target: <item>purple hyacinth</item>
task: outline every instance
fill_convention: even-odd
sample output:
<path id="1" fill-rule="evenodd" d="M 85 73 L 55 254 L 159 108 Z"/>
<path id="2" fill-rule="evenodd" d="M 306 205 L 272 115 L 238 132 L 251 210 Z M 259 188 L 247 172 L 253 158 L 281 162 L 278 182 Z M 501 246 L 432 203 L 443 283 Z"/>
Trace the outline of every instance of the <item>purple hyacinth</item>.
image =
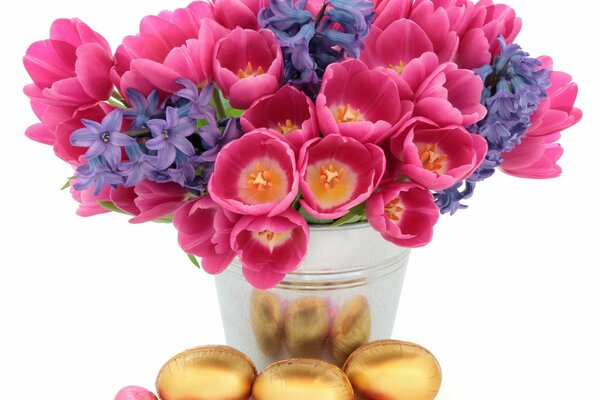
<path id="1" fill-rule="evenodd" d="M 488 152 L 482 164 L 464 183 L 464 189 L 458 184 L 442 192 L 436 194 L 436 201 L 442 212 L 454 214 L 458 209 L 467 208 L 460 202 L 471 197 L 475 189 L 476 184 L 492 176 L 497 168 L 503 162 L 502 153 L 510 152 L 517 146 L 531 125 L 531 117 L 547 94 L 550 83 L 549 77 L 550 71 L 542 69 L 540 61 L 531 57 L 516 44 L 507 44 L 503 38 L 499 37 L 501 52 L 492 65 L 486 65 L 474 71 L 481 78 L 485 86 L 482 95 L 482 102 L 488 111 L 485 119 L 467 129 L 472 132 L 480 135 L 485 138 L 488 144 Z"/>
<path id="2" fill-rule="evenodd" d="M 85 127 L 77 130 L 72 133 L 70 139 L 72 145 L 80 147 L 90 147 L 85 154 L 85 159 L 89 161 L 98 157 L 102 157 L 107 161 L 109 166 L 114 170 L 118 167 L 121 161 L 122 147 L 135 143 L 134 139 L 120 132 L 123 118 L 123 111 L 117 109 L 105 116 L 101 123 L 85 119 L 81 120 Z"/>
<path id="3" fill-rule="evenodd" d="M 200 129 L 200 135 L 202 139 L 203 146 L 207 150 L 200 155 L 199 160 L 204 163 L 207 162 L 214 163 L 218 154 L 224 146 L 233 141 L 240 138 L 242 135 L 239 118 L 230 118 L 220 122 L 226 126 L 223 131 L 217 127 L 218 128 L 205 127 Z"/>
<path id="4" fill-rule="evenodd" d="M 190 101 L 187 107 L 189 107 L 188 117 L 198 120 L 199 119 L 206 120 L 209 124 L 216 125 L 216 110 L 211 104 L 211 100 L 213 96 L 213 85 L 209 84 L 201 90 L 199 90 L 195 83 L 188 79 L 180 78 L 176 82 L 185 88 L 176 93 L 176 96 Z"/>
<path id="5" fill-rule="evenodd" d="M 159 119 L 164 118 L 165 112 L 163 108 L 161 108 L 159 96 L 157 91 L 153 90 L 147 98 L 140 92 L 132 88 L 125 89 L 132 107 L 124 111 L 124 118 L 133 120 L 131 129 L 139 129 L 145 126 L 147 121 L 153 119 Z"/>
<path id="6" fill-rule="evenodd" d="M 98 157 L 90 160 L 88 163 L 78 167 L 76 171 L 77 182 L 73 186 L 74 190 L 81 191 L 85 190 L 90 187 L 94 186 L 94 195 L 98 196 L 104 187 L 107 186 L 116 187 L 123 184 L 124 179 L 121 175 L 114 171 L 104 158 Z"/>
<path id="7" fill-rule="evenodd" d="M 174 163 L 177 155 L 178 151 L 187 156 L 191 156 L 195 154 L 195 149 L 193 145 L 187 138 L 195 132 L 197 122 L 187 117 L 180 118 L 177 109 L 169 106 L 166 111 L 166 120 L 157 119 L 148 121 L 147 124 L 151 131 L 153 139 L 147 140 L 145 144 L 148 149 L 157 151 L 157 158 L 155 167 L 160 170 L 166 169 Z"/>
<path id="8" fill-rule="evenodd" d="M 298 88 L 314 99 L 319 91 L 321 79 L 328 65 L 341 61 L 348 56 L 358 58 L 363 47 L 375 15 L 372 2 L 363 0 L 326 0 L 316 19 L 306 9 L 306 0 L 270 0 L 269 6 L 259 11 L 259 22 L 263 28 L 267 28 L 274 32 L 284 56 L 284 74 L 286 82 Z"/>
<path id="9" fill-rule="evenodd" d="M 156 163 L 156 157 L 144 153 L 142 146 L 135 142 L 134 144 L 126 147 L 126 151 L 129 161 L 122 163 L 120 167 L 119 171 L 125 178 L 124 187 L 133 187 L 145 179 L 151 177 L 156 170 L 154 166 Z"/>

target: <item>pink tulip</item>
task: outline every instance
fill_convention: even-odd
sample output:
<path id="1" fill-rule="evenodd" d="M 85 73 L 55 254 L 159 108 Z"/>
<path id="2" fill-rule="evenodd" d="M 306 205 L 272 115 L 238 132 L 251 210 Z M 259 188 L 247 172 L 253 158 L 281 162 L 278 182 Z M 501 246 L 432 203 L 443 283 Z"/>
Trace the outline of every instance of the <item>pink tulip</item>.
<path id="1" fill-rule="evenodd" d="M 311 215 L 320 219 L 337 219 L 348 213 L 350 209 L 364 202 L 371 194 L 381 181 L 385 168 L 385 158 L 382 148 L 372 144 L 363 144 L 352 138 L 338 135 L 327 135 L 324 139 L 316 138 L 306 143 L 302 148 L 299 155 L 300 186 L 303 197 L 300 201 L 303 208 Z"/>
<path id="2" fill-rule="evenodd" d="M 218 22 L 225 27 L 232 30 L 238 27 L 245 29 L 259 30 L 257 16 L 259 11 L 270 4 L 268 0 L 214 0 L 215 17 Z"/>
<path id="3" fill-rule="evenodd" d="M 134 386 L 130 386 L 122 389 L 116 396 L 114 400 L 157 400 L 157 397 L 151 392 L 146 389 L 139 387 Z"/>
<path id="4" fill-rule="evenodd" d="M 33 80 L 33 84 L 25 87 L 25 93 L 35 102 L 59 107 L 70 108 L 72 113 L 75 109 L 87 107 L 109 98 L 113 88 L 110 78 L 110 71 L 113 66 L 113 59 L 110 47 L 106 40 L 87 25 L 78 19 L 58 19 L 51 26 L 49 39 L 32 44 L 28 49 L 23 60 L 26 69 Z"/>
<path id="5" fill-rule="evenodd" d="M 79 204 L 76 214 L 81 217 L 90 217 L 110 212 L 109 210 L 103 207 L 98 204 L 99 201 L 110 201 L 110 189 L 108 186 L 104 187 L 98 195 L 94 195 L 94 188 L 90 188 L 82 191 L 75 191 L 72 186 L 76 182 L 71 182 L 71 186 L 70 191 L 72 196 Z"/>
<path id="6" fill-rule="evenodd" d="M 571 76 L 563 72 L 554 71 L 550 76 L 551 86 L 548 90 L 548 97 L 541 102 L 538 109 L 531 118 L 532 125 L 519 145 L 511 152 L 502 154 L 503 162 L 500 167 L 503 172 L 514 176 L 528 178 L 551 178 L 559 176 L 563 170 L 556 164 L 562 155 L 563 149 L 557 142 L 560 138 L 560 132 L 578 123 L 582 117 L 582 111 L 574 107 L 579 88 L 572 80 Z M 552 70 L 552 60 L 547 57 L 540 58 L 544 68 Z"/>
<path id="7" fill-rule="evenodd" d="M 140 211 L 139 215 L 131 219 L 130 222 L 136 224 L 158 220 L 172 214 L 184 204 L 189 193 L 185 188 L 175 183 L 158 183 L 145 180 L 136 185 L 134 189 L 137 197 L 134 201 L 135 205 Z"/>
<path id="8" fill-rule="evenodd" d="M 455 183 L 463 180 L 469 176 L 477 169 L 484 159 L 487 152 L 487 142 L 481 136 L 469 133 L 462 127 L 457 126 L 437 127 L 431 122 L 417 121 L 415 125 L 391 139 L 391 151 L 400 162 L 399 170 L 411 180 L 431 190 L 443 190 L 449 188 Z"/>
<path id="9" fill-rule="evenodd" d="M 321 131 L 325 134 L 337 134 L 355 139 L 363 143 L 380 143 L 396 131 L 401 124 L 410 118 L 412 107 L 411 101 L 401 101 L 396 83 L 383 71 L 370 70 L 362 61 L 350 59 L 339 63 L 330 64 L 325 72 L 320 92 L 316 101 L 317 114 Z"/>
<path id="10" fill-rule="evenodd" d="M 258 98 L 274 93 L 279 89 L 283 74 L 283 60 L 280 46 L 276 42 L 274 34 L 268 30 L 261 30 L 257 32 L 252 30 L 237 28 L 230 33 L 216 44 L 213 64 L 215 80 L 225 96 L 234 108 L 246 109 Z"/>
<path id="11" fill-rule="evenodd" d="M 26 136 L 33 140 L 53 146 L 55 154 L 60 158 L 74 166 L 80 166 L 82 161 L 81 156 L 86 152 L 85 148 L 72 146 L 70 140 L 71 133 L 78 129 L 84 127 L 80 119 L 88 119 L 97 121 L 101 121 L 114 108 L 105 103 L 100 103 L 87 108 L 82 108 L 74 112 L 68 108 L 56 106 L 50 106 L 32 101 L 33 108 L 41 122 L 31 126 L 26 131 Z"/>
<path id="12" fill-rule="evenodd" d="M 242 263 L 244 275 L 250 284 L 259 289 L 268 289 L 274 287 L 283 280 L 286 274 L 295 270 L 300 264 L 306 255 L 309 235 L 309 228 L 304 218 L 295 210 L 291 208 L 279 215 L 272 217 L 265 217 L 245 216 L 236 224 L 231 234 L 231 246 L 236 252 Z"/>
<path id="13" fill-rule="evenodd" d="M 480 102 L 483 85 L 482 80 L 469 70 L 459 69 L 454 63 L 447 63 L 439 66 L 421 83 L 415 94 L 415 100 L 414 115 L 423 117 L 435 121 L 439 126 L 454 125 L 468 126 L 483 119 L 488 111 Z M 428 63 L 428 66 L 433 66 L 433 63 Z"/>
<path id="14" fill-rule="evenodd" d="M 265 128 L 280 132 L 285 140 L 297 151 L 303 146 L 306 141 L 318 136 L 319 132 L 314 103 L 306 95 L 292 86 L 286 85 L 274 94 L 260 99 L 244 112 L 241 118 L 241 124 L 243 129 L 248 132 L 260 128 Z"/>
<path id="15" fill-rule="evenodd" d="M 172 12 L 165 11 L 156 16 L 147 16 L 141 21 L 139 34 L 126 37 L 115 55 L 116 64 L 111 73 L 112 80 L 125 96 L 127 88 L 133 88 L 147 95 L 157 87 L 164 94 L 174 93 L 182 88 L 174 82 L 181 77 L 189 79 L 200 85 L 211 79 L 212 71 L 212 52 L 215 42 L 228 31 L 214 22 L 213 4 L 203 1 L 196 1 L 185 7 Z"/>
<path id="16" fill-rule="evenodd" d="M 257 130 L 249 133 L 223 147 L 216 160 L 214 172 L 209 182 L 208 191 L 214 201 L 228 211 L 244 215 L 264 215 L 273 216 L 279 214 L 289 208 L 297 195 L 298 187 L 298 176 L 294 152 L 287 142 L 281 140 L 278 132 L 263 130 Z"/>
<path id="17" fill-rule="evenodd" d="M 403 19 L 409 18 L 412 8 L 413 0 L 383 0 L 378 3 L 375 9 L 376 16 L 372 26 L 372 28 L 379 28 L 379 30 L 383 30 L 394 22 Z"/>
<path id="18" fill-rule="evenodd" d="M 434 201 L 433 195 L 429 191 L 415 183 L 403 182 L 392 182 L 385 184 L 367 201 L 366 208 L 367 216 L 372 227 L 382 234 L 383 238 L 399 246 L 412 248 L 424 246 L 431 241 L 433 234 L 433 228 L 439 218 L 439 210 Z"/>
<path id="19" fill-rule="evenodd" d="M 175 214 L 173 221 L 174 225 L 178 231 L 179 244 L 186 253 L 201 257 L 201 265 L 206 272 L 212 274 L 218 274 L 224 271 L 230 264 L 235 256 L 235 252 L 231 249 L 230 240 L 231 231 L 234 225 L 240 217 L 221 208 L 208 195 L 186 202 Z"/>
<path id="20" fill-rule="evenodd" d="M 134 187 L 128 188 L 122 186 L 110 189 L 110 201 L 117 207 L 121 210 L 131 215 L 137 216 L 141 213 L 135 202 L 138 196 L 135 192 Z"/>
<path id="21" fill-rule="evenodd" d="M 492 0 L 481 0 L 475 6 L 475 13 L 480 9 L 485 10 L 485 18 L 482 22 L 481 27 L 488 41 L 491 55 L 496 57 L 500 52 L 500 46 L 497 40 L 498 36 L 503 36 L 507 43 L 512 43 L 516 38 L 522 27 L 522 20 L 516 16 L 516 12 L 509 6 L 502 4 L 494 4 Z M 480 28 L 475 24 L 479 21 L 472 21 L 471 28 Z"/>

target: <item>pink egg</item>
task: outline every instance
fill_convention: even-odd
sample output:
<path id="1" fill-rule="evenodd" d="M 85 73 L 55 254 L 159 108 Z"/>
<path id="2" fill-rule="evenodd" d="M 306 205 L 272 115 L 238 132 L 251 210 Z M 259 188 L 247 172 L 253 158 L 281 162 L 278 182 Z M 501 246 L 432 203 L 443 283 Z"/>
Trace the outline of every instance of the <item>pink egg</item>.
<path id="1" fill-rule="evenodd" d="M 140 387 L 132 386 L 124 388 L 116 395 L 115 400 L 157 400 L 157 397 L 151 392 L 146 389 Z"/>

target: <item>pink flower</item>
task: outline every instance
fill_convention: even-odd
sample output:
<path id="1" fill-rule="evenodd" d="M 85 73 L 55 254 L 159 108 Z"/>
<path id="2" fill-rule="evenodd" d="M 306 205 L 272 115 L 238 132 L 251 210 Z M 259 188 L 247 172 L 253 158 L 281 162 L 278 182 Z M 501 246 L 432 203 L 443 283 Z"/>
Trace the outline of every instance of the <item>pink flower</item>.
<path id="1" fill-rule="evenodd" d="M 469 70 L 459 69 L 454 63 L 445 63 L 433 70 L 421 83 L 415 93 L 415 100 L 414 115 L 421 116 L 436 122 L 439 126 L 454 125 L 468 126 L 483 119 L 488 111 L 480 102 L 483 85 L 482 80 Z M 425 73 L 412 79 L 415 83 L 421 76 L 425 76 L 434 65 L 433 61 L 424 61 L 423 65 L 427 68 L 421 71 Z"/>
<path id="2" fill-rule="evenodd" d="M 242 263 L 244 275 L 250 284 L 259 289 L 268 289 L 274 287 L 283 280 L 286 274 L 295 270 L 304 258 L 306 254 L 309 235 L 309 228 L 304 218 L 295 210 L 291 208 L 279 215 L 272 217 L 265 217 L 245 216 L 236 224 L 231 234 L 231 246 L 236 252 Z"/>
<path id="3" fill-rule="evenodd" d="M 87 189 L 83 191 L 75 191 L 71 184 L 71 194 L 74 200 L 76 200 L 79 204 L 76 214 L 81 217 L 90 217 L 110 212 L 109 210 L 99 205 L 98 202 L 103 201 L 110 201 L 110 190 L 108 186 L 104 187 L 98 195 L 94 195 L 94 188 Z"/>
<path id="4" fill-rule="evenodd" d="M 32 101 L 32 106 L 36 114 L 41 122 L 31 126 L 26 130 L 26 136 L 33 140 L 53 146 L 55 154 L 60 158 L 74 166 L 81 166 L 81 158 L 87 149 L 71 145 L 70 138 L 72 132 L 83 127 L 81 120 L 86 119 L 100 121 L 114 108 L 105 103 L 100 103 L 87 108 L 82 108 L 74 112 L 68 108 L 56 106 L 52 106 Z"/>
<path id="5" fill-rule="evenodd" d="M 228 211 L 244 215 L 266 215 L 273 216 L 279 214 L 289 208 L 296 196 L 298 189 L 298 173 L 296 169 L 295 155 L 293 150 L 288 143 L 279 138 L 280 133 L 263 130 L 258 130 L 249 133 L 223 147 L 216 160 L 214 172 L 209 182 L 208 190 L 213 200 Z"/>
<path id="6" fill-rule="evenodd" d="M 409 18 L 413 3 L 413 0 L 382 0 L 376 5 L 375 10 L 376 16 L 372 26 L 372 28 L 379 28 L 381 31 L 396 21 Z"/>
<path id="7" fill-rule="evenodd" d="M 212 3 L 197 0 L 186 7 L 171 12 L 165 11 L 156 16 L 147 16 L 141 21 L 139 34 L 126 37 L 115 55 L 116 64 L 110 75 L 114 83 L 125 96 L 127 88 L 133 88 L 147 95 L 154 89 L 158 88 L 165 94 L 171 94 L 181 89 L 175 80 L 182 77 L 201 85 L 212 78 L 212 53 L 215 42 L 229 31 L 213 21 L 214 17 Z"/>
<path id="8" fill-rule="evenodd" d="M 300 186 L 303 197 L 300 202 L 305 210 L 311 215 L 320 219 L 337 219 L 346 214 L 351 208 L 364 202 L 378 185 L 382 178 L 385 168 L 385 156 L 380 147 L 372 144 L 363 144 L 354 139 L 337 135 L 328 135 L 324 139 L 316 138 L 306 143 L 302 148 L 299 155 Z"/>
<path id="9" fill-rule="evenodd" d="M 175 183 L 158 183 L 145 180 L 136 185 L 134 189 L 137 197 L 134 201 L 135 205 L 140 211 L 139 215 L 131 219 L 130 222 L 135 224 L 153 221 L 166 217 L 172 214 L 184 204 L 189 193 L 185 188 Z"/>
<path id="10" fill-rule="evenodd" d="M 415 183 L 401 182 L 391 182 L 386 184 L 367 201 L 366 208 L 367 217 L 374 229 L 381 233 L 385 239 L 399 246 L 412 248 L 424 246 L 431 241 L 433 234 L 433 228 L 439 218 L 439 210 L 434 201 L 433 195 L 429 191 Z"/>
<path id="11" fill-rule="evenodd" d="M 174 225 L 178 231 L 179 244 L 186 253 L 201 257 L 201 265 L 206 272 L 212 274 L 218 274 L 224 271 L 230 264 L 235 256 L 235 252 L 231 249 L 230 240 L 231 231 L 234 225 L 240 217 L 226 211 L 219 207 L 208 195 L 186 202 L 175 214 L 173 221 Z"/>
<path id="12" fill-rule="evenodd" d="M 455 183 L 463 180 L 472 174 L 482 162 L 487 152 L 487 142 L 481 136 L 469 133 L 462 127 L 457 126 L 437 127 L 433 123 L 420 121 L 402 133 L 392 138 L 391 143 L 391 151 L 400 162 L 400 171 L 411 180 L 431 190 L 443 190 L 449 188 Z"/>
<path id="13" fill-rule="evenodd" d="M 582 111 L 574 107 L 579 88 L 572 80 L 571 76 L 563 72 L 555 71 L 549 76 L 552 84 L 548 91 L 548 97 L 541 102 L 538 109 L 531 118 L 532 125 L 519 145 L 511 152 L 502 154 L 503 162 L 500 167 L 503 172 L 514 176 L 528 178 L 551 178 L 559 176 L 563 170 L 556 164 L 563 153 L 563 148 L 557 142 L 560 138 L 560 132 L 578 123 L 582 117 Z M 552 70 L 552 60 L 547 57 L 542 57 L 543 68 Z"/>
<path id="14" fill-rule="evenodd" d="M 131 215 L 136 216 L 140 214 L 140 210 L 135 203 L 138 196 L 135 192 L 134 187 L 128 188 L 122 186 L 110 189 L 110 200 L 116 207 L 125 212 Z"/>
<path id="15" fill-rule="evenodd" d="M 214 71 L 215 79 L 224 96 L 229 99 L 232 106 L 236 108 L 247 109 L 254 101 L 263 96 L 275 93 L 279 89 L 283 73 L 283 60 L 281 50 L 275 39 L 274 34 L 268 30 L 261 30 L 257 32 L 252 30 L 237 28 L 217 43 L 214 55 Z"/>
<path id="16" fill-rule="evenodd" d="M 492 0 L 483 0 L 476 3 L 474 12 L 476 13 L 482 8 L 485 12 L 485 17 L 480 25 L 475 19 L 471 24 L 471 28 L 482 28 L 489 45 L 489 50 L 493 58 L 500 53 L 500 46 L 497 39 L 500 35 L 504 37 L 507 43 L 512 43 L 516 38 L 522 27 L 522 20 L 516 16 L 516 12 L 509 6 L 502 4 L 494 4 Z"/>
<path id="17" fill-rule="evenodd" d="M 50 39 L 34 43 L 29 47 L 23 60 L 26 69 L 34 83 L 25 87 L 24 91 L 34 102 L 67 108 L 73 111 L 78 108 L 87 107 L 109 98 L 113 88 L 110 78 L 110 71 L 113 66 L 113 59 L 110 47 L 106 40 L 87 25 L 78 19 L 58 19 L 52 25 L 50 31 Z"/>
<path id="18" fill-rule="evenodd" d="M 157 397 L 151 392 L 146 389 L 139 387 L 134 386 L 130 386 L 122 389 L 116 396 L 114 400 L 157 400 Z"/>
<path id="19" fill-rule="evenodd" d="M 268 0 L 214 0 L 215 17 L 218 22 L 225 27 L 232 30 L 238 27 L 245 29 L 259 30 L 257 16 L 259 11 L 270 4 Z"/>
<path id="20" fill-rule="evenodd" d="M 410 118 L 413 105 L 408 101 L 401 101 L 398 92 L 397 86 L 391 78 L 383 72 L 369 69 L 363 62 L 355 59 L 350 59 L 340 63 L 335 63 L 328 66 L 325 72 L 320 92 L 316 101 L 317 114 L 321 131 L 325 134 L 337 134 L 353 138 L 363 143 L 380 143 L 396 131 L 401 123 Z"/>
<path id="21" fill-rule="evenodd" d="M 286 85 L 273 95 L 267 96 L 255 102 L 241 117 L 241 124 L 243 129 L 248 132 L 260 128 L 265 128 L 280 132 L 285 140 L 297 151 L 303 146 L 306 141 L 318 136 L 319 131 L 314 104 L 306 95 L 292 86 Z"/>

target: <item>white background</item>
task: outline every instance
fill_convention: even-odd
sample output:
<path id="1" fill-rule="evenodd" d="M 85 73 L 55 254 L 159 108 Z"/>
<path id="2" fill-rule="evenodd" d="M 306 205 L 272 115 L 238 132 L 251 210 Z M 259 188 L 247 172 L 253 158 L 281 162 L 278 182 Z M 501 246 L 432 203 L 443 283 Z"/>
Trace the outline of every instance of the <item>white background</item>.
<path id="1" fill-rule="evenodd" d="M 107 37 L 115 49 L 124 35 L 137 32 L 137 23 L 144 15 L 188 4 L 184 1 L 123 1 L 112 0 L 96 1 L 14 1 L 3 7 L 2 38 L 1 174 L 0 309 L 0 398 L 13 400 L 30 399 L 92 400 L 111 399 L 122 386 L 136 384 L 151 388 L 159 368 L 171 355 L 195 345 L 224 343 L 213 279 L 193 267 L 178 248 L 174 227 L 159 225 L 132 226 L 120 215 L 106 215 L 85 220 L 75 216 L 76 203 L 60 188 L 72 171 L 45 146 L 27 140 L 22 132 L 36 120 L 21 89 L 29 81 L 20 61 L 29 43 L 46 37 L 53 18 L 78 16 Z M 438 356 L 445 375 L 439 400 L 597 399 L 600 349 L 598 260 L 599 140 L 598 127 L 598 45 L 600 21 L 590 2 L 579 0 L 564 1 L 512 0 L 512 5 L 524 20 L 524 27 L 517 41 L 534 55 L 554 55 L 556 69 L 569 71 L 580 85 L 579 107 L 586 113 L 582 123 L 564 134 L 563 177 L 553 181 L 520 180 L 499 174 L 479 187 L 468 211 L 440 220 L 433 243 L 413 253 L 401 299 L 394 338 L 419 342 Z"/>

